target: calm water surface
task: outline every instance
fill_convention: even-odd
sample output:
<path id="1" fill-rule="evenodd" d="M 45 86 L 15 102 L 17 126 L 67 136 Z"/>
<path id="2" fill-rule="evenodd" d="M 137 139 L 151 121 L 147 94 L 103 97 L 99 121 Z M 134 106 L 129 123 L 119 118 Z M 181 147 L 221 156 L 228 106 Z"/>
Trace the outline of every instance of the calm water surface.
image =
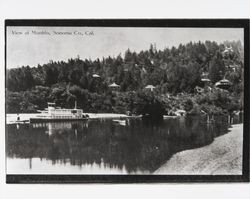
<path id="1" fill-rule="evenodd" d="M 115 123 L 112 119 L 100 120 L 93 120 L 81 122 L 49 123 L 23 124 L 7 124 L 7 173 L 40 173 L 44 174 L 48 173 L 73 174 L 148 174 L 152 173 L 171 158 L 175 153 L 185 150 L 201 147 L 212 143 L 215 137 L 222 135 L 228 132 L 228 127 L 227 118 L 217 117 L 214 123 L 206 123 L 206 118 L 196 117 L 188 117 L 184 118 L 166 119 L 161 122 L 155 123 L 138 119 L 127 119 L 122 125 Z M 240 121 L 234 120 L 236 123 Z"/>

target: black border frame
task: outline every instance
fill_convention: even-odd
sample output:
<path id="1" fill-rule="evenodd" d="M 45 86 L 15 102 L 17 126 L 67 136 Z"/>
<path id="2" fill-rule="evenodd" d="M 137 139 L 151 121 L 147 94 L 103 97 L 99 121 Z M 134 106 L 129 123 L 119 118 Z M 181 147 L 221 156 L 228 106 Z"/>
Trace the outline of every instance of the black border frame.
<path id="1" fill-rule="evenodd" d="M 249 131 L 250 133 L 249 124 L 250 119 L 249 116 L 249 99 L 250 95 L 249 80 L 250 79 L 249 72 L 249 29 L 250 19 L 59 19 L 36 19 L 32 20 L 22 19 L 7 19 L 5 22 L 5 76 L 6 78 L 7 56 L 6 48 L 7 44 L 7 40 L 6 36 L 7 26 L 60 26 L 75 27 L 79 26 L 98 27 L 161 27 L 198 28 L 244 28 L 244 113 L 243 136 L 243 166 L 242 175 L 11 175 L 6 173 L 6 183 L 75 183 L 173 183 L 208 182 L 218 183 L 219 182 L 249 182 L 250 177 L 249 174 Z M 6 81 L 5 83 L 5 89 L 6 87 Z M 6 109 L 5 111 L 5 117 L 6 115 Z M 7 139 L 6 133 L 5 138 Z"/>

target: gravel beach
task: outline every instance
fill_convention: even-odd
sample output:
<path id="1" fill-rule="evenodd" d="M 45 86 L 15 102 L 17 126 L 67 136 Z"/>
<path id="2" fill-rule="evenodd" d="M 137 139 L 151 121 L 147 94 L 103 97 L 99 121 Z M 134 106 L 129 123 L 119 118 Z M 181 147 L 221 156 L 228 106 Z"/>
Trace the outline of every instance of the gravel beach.
<path id="1" fill-rule="evenodd" d="M 215 138 L 214 142 L 204 147 L 180 152 L 176 154 L 168 161 L 157 170 L 156 170 L 154 174 L 182 175 L 219 175 L 242 175 L 242 163 L 243 141 L 243 124 L 238 124 L 233 126 L 229 129 L 229 133 L 219 137 Z"/>

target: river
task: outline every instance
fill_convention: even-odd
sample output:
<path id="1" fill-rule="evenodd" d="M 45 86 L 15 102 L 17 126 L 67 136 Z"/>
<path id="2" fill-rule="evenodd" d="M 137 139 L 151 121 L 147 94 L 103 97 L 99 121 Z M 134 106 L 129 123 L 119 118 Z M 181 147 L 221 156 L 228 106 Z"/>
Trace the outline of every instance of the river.
<path id="1" fill-rule="evenodd" d="M 212 123 L 206 123 L 206 117 L 180 117 L 178 118 L 169 118 L 159 122 L 145 121 L 139 118 L 136 119 L 128 118 L 122 123 L 118 123 L 111 119 L 95 119 L 86 121 L 78 122 L 43 123 L 25 124 L 6 124 L 6 138 L 7 174 L 151 174 L 163 165 L 176 153 L 184 150 L 198 148 L 212 143 L 214 138 L 227 133 L 230 126 L 227 122 L 227 117 L 216 117 Z M 239 123 L 240 121 L 235 118 L 234 123 Z"/>

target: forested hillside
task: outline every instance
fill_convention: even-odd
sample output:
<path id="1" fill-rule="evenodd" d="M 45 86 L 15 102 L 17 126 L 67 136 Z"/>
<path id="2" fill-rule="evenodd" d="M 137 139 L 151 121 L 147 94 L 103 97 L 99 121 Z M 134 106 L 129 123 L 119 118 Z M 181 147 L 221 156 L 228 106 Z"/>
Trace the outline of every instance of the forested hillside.
<path id="1" fill-rule="evenodd" d="M 228 113 L 242 108 L 243 104 L 243 56 L 243 47 L 240 41 L 234 42 L 227 41 L 222 44 L 209 41 L 206 42 L 190 43 L 176 47 L 159 50 L 153 44 L 149 46 L 149 49 L 141 52 L 133 52 L 129 49 L 123 54 L 114 57 L 92 60 L 87 59 L 83 60 L 78 56 L 77 58 L 59 62 L 51 61 L 47 64 L 35 66 L 24 66 L 20 68 L 12 69 L 7 69 L 6 82 L 6 109 L 7 113 L 35 112 L 47 107 L 47 102 L 54 102 L 59 106 L 69 108 L 74 106 L 74 101 L 77 100 L 78 106 L 86 112 L 111 112 L 124 113 L 128 111 L 139 114 L 154 111 L 166 114 L 175 109 L 184 109 L 191 113 L 198 113 L 200 109 L 216 113 Z M 229 80 L 232 84 L 229 89 L 225 90 L 215 88 L 215 83 L 224 78 Z M 204 74 L 212 81 L 208 90 L 201 80 Z M 119 90 L 114 93 L 108 86 L 114 82 L 120 86 Z M 152 85 L 156 87 L 153 92 L 144 88 L 148 85 Z M 196 87 L 203 88 L 202 92 L 196 93 Z M 228 47 L 232 47 L 230 51 L 226 52 Z M 96 74 L 101 77 L 92 76 Z"/>

